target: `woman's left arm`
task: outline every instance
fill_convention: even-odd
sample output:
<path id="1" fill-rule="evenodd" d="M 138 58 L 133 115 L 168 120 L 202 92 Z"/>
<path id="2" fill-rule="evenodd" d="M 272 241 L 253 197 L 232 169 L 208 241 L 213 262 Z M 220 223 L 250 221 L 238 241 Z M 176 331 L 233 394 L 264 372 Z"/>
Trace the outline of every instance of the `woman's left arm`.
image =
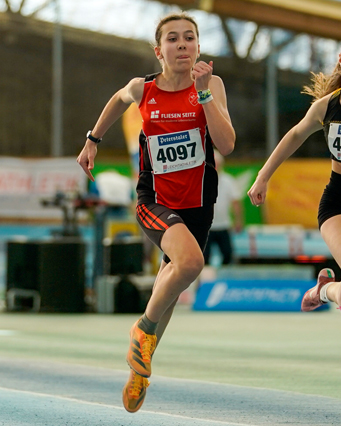
<path id="1" fill-rule="evenodd" d="M 209 132 L 215 146 L 224 157 L 229 154 L 234 150 L 236 136 L 227 107 L 227 103 L 224 84 L 219 76 L 212 76 L 212 70 L 213 62 L 207 63 L 200 61 L 193 67 L 193 75 L 195 79 L 196 91 L 210 89 L 213 99 L 212 101 L 202 104 L 206 118 Z"/>
<path id="2" fill-rule="evenodd" d="M 203 107 L 205 114 L 209 131 L 214 144 L 221 154 L 225 156 L 231 153 L 234 149 L 236 136 L 227 107 L 227 103 L 225 89 L 223 82 L 218 76 L 212 76 L 209 86 L 214 100 L 203 105 Z"/>

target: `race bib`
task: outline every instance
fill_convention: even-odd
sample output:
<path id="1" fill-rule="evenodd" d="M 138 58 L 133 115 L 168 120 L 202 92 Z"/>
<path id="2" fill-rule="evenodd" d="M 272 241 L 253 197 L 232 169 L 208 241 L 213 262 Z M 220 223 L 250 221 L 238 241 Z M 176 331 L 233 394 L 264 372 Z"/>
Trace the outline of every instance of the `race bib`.
<path id="1" fill-rule="evenodd" d="M 173 133 L 170 133 L 162 135 L 157 135 L 148 137 L 149 149 L 151 157 L 154 174 L 168 173 L 193 168 L 202 165 L 205 160 L 205 155 L 203 149 L 199 128 Z"/>
<path id="2" fill-rule="evenodd" d="M 336 159 L 341 160 L 341 124 L 339 123 L 330 123 L 330 125 L 328 135 L 328 145 L 329 149 L 332 154 Z"/>

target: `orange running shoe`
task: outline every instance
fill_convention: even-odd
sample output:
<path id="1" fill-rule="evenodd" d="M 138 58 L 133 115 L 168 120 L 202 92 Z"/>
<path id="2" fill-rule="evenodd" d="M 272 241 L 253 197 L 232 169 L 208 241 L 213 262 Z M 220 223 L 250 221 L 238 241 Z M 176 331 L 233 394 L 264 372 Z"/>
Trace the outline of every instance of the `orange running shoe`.
<path id="1" fill-rule="evenodd" d="M 135 371 L 131 369 L 129 378 L 126 384 L 123 389 L 122 396 L 123 404 L 125 408 L 128 412 L 133 413 L 139 410 L 143 403 L 146 395 L 146 389 L 150 384 L 148 380 L 135 372 Z"/>
<path id="2" fill-rule="evenodd" d="M 335 281 L 335 275 L 333 271 L 329 268 L 325 268 L 320 271 L 318 276 L 317 283 L 314 287 L 308 290 L 303 297 L 301 305 L 301 310 L 305 312 L 311 311 L 327 303 L 320 300 L 320 294 L 321 288 L 326 284 Z"/>
<path id="3" fill-rule="evenodd" d="M 137 373 L 143 377 L 148 378 L 151 374 L 151 359 L 156 347 L 156 342 L 157 338 L 156 335 L 152 335 L 144 333 L 138 326 L 140 319 L 133 325 L 130 331 L 130 345 L 127 356 L 127 361 L 130 367 Z"/>

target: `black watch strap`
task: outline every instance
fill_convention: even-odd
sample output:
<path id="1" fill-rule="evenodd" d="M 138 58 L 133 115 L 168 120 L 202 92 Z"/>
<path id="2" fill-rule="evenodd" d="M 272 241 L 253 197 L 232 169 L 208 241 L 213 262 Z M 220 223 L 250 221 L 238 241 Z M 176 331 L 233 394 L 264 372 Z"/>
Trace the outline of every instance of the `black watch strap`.
<path id="1" fill-rule="evenodd" d="M 92 141 L 92 142 L 96 143 L 100 143 L 102 140 L 102 138 L 96 138 L 92 135 L 91 131 L 92 132 L 90 129 L 87 133 L 86 137 Z"/>

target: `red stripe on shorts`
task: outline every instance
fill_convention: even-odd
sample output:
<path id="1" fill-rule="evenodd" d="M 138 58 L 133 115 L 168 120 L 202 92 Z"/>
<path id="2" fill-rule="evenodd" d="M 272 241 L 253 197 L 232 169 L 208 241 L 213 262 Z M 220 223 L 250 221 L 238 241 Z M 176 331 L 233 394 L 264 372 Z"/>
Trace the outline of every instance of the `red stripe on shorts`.
<path id="1" fill-rule="evenodd" d="M 152 228 L 158 229 L 161 230 L 166 230 L 170 227 L 169 226 L 154 214 L 144 205 L 139 206 L 145 216 L 144 217 L 150 221 L 151 227 Z"/>
<path id="2" fill-rule="evenodd" d="M 157 226 L 147 215 L 147 213 L 143 212 L 141 206 L 139 205 L 137 209 L 137 212 L 140 219 L 144 226 L 149 229 L 163 230 L 163 229 Z"/>
<path id="3" fill-rule="evenodd" d="M 143 210 L 146 211 L 149 216 L 156 222 L 166 230 L 170 227 L 158 217 L 149 210 L 147 208 L 145 205 L 142 205 Z"/>

